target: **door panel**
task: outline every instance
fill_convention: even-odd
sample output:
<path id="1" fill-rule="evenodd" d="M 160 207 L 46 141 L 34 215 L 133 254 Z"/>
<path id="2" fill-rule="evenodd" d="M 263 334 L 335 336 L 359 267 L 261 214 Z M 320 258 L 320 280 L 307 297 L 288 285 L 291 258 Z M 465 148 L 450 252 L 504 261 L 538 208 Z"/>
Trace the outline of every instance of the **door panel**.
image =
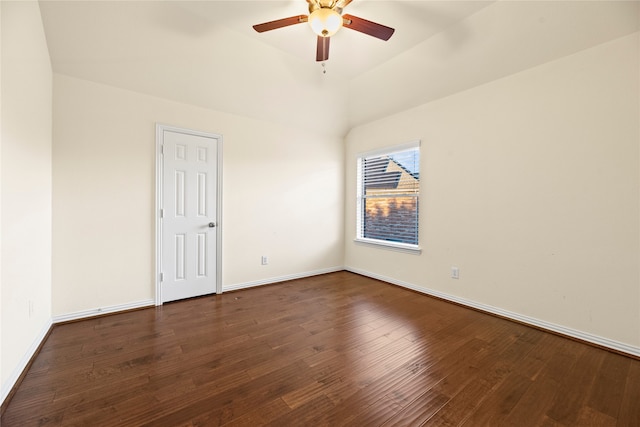
<path id="1" fill-rule="evenodd" d="M 208 294 L 216 292 L 217 268 L 216 264 L 217 232 L 217 156 L 219 140 L 214 137 L 198 135 L 165 129 L 161 129 L 162 159 L 162 201 L 160 226 L 161 242 L 161 302 L 165 302 Z"/>

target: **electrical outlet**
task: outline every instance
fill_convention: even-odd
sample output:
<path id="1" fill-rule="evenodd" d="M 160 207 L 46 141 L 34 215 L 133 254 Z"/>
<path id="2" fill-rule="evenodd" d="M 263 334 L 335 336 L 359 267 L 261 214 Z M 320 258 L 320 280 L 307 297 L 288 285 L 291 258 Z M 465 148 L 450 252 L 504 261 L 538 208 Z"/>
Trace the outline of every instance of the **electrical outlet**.
<path id="1" fill-rule="evenodd" d="M 268 265 L 268 257 L 266 256 L 262 256 L 261 259 L 261 265 Z"/>
<path id="2" fill-rule="evenodd" d="M 451 269 L 451 278 L 454 279 L 459 279 L 460 272 L 458 267 L 454 266 L 452 266 Z"/>

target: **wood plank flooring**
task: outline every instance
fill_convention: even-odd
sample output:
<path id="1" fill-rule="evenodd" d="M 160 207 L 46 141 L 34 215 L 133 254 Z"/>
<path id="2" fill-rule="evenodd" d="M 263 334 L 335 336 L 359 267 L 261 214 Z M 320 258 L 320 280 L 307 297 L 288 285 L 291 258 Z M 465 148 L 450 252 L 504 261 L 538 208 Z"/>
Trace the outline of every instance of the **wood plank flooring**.
<path id="1" fill-rule="evenodd" d="M 447 426 L 640 426 L 640 361 L 347 272 L 342 272 L 179 302 L 158 307 L 55 326 L 0 419 L 2 427 L 31 426 Z"/>

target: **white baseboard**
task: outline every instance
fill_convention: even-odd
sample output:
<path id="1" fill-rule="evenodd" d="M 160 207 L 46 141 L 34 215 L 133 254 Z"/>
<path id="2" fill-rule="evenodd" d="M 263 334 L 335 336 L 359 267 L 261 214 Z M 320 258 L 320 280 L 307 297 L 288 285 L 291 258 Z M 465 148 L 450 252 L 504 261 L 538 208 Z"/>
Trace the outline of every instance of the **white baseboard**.
<path id="1" fill-rule="evenodd" d="M 123 311 L 141 308 L 151 307 L 155 306 L 155 301 L 152 299 L 117 305 L 86 310 L 57 316 L 53 316 L 52 321 L 53 324 L 83 319 L 99 315 L 115 313 Z"/>
<path id="2" fill-rule="evenodd" d="M 317 270 L 289 275 L 269 278 L 256 281 L 247 282 L 223 286 L 223 292 L 238 290 L 259 286 L 277 283 L 280 282 L 308 277 L 340 271 L 344 271 L 344 267 L 341 266 L 337 267 L 333 267 L 325 269 Z"/>
<path id="3" fill-rule="evenodd" d="M 527 316 L 499 308 L 452 295 L 433 290 L 395 279 L 355 268 L 345 267 L 345 270 L 358 274 L 376 279 L 439 298 L 503 317 L 566 336 L 574 338 L 630 355 L 640 357 L 640 347 L 633 346 L 613 340 L 588 333 Z"/>
<path id="4" fill-rule="evenodd" d="M 5 400 L 20 377 L 48 333 L 53 324 L 50 319 L 44 326 L 21 359 L 16 367 L 15 367 L 7 381 L 2 384 L 0 399 L 0 404 L 4 404 Z"/>

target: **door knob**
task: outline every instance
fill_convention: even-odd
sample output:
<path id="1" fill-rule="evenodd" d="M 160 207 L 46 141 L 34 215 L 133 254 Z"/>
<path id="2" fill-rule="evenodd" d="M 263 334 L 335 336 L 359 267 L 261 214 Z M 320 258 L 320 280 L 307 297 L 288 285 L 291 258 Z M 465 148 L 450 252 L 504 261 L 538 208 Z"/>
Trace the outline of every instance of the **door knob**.
<path id="1" fill-rule="evenodd" d="M 211 223 L 208 223 L 208 227 L 211 228 L 213 228 L 217 225 L 213 222 L 209 222 Z"/>

